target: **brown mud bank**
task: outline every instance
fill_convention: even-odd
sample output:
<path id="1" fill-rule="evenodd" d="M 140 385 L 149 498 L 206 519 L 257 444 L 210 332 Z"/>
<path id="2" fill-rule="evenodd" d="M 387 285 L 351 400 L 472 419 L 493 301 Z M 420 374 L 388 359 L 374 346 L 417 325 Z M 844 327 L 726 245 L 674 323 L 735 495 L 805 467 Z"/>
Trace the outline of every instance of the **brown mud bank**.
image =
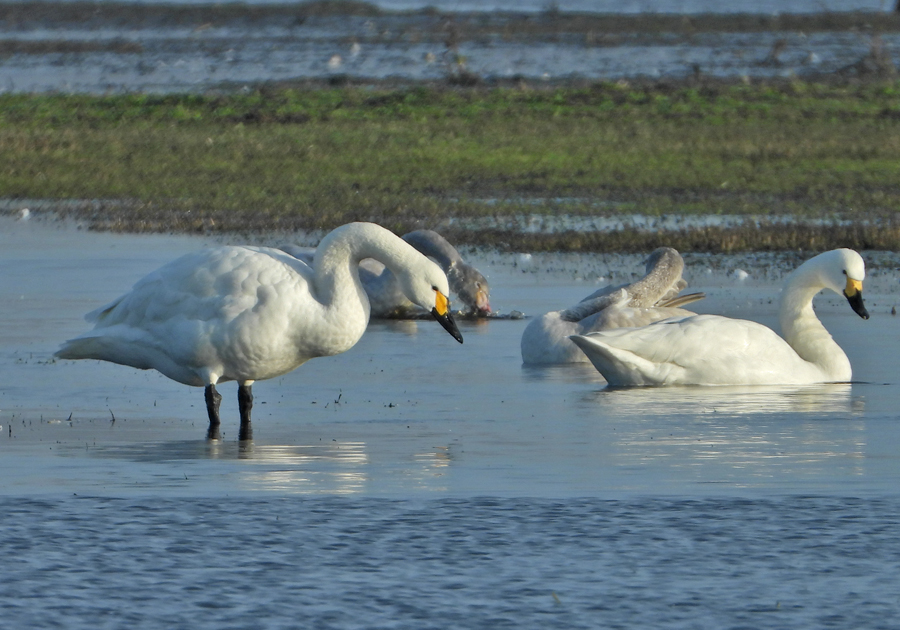
<path id="1" fill-rule="evenodd" d="M 491 228 L 483 227 L 484 222 L 448 217 L 438 221 L 415 218 L 399 221 L 376 217 L 354 217 L 384 224 L 399 234 L 418 229 L 434 229 L 458 246 L 498 252 L 603 253 L 642 254 L 662 246 L 673 247 L 684 253 L 743 254 L 754 252 L 818 252 L 841 247 L 849 247 L 857 250 L 900 251 L 900 221 L 895 217 L 862 220 L 812 219 L 802 217 L 714 216 L 696 217 L 696 222 L 682 218 L 626 216 L 616 218 L 596 217 L 595 226 L 586 228 L 583 221 L 574 221 L 568 216 L 542 216 L 536 229 L 534 217 L 490 216 Z M 194 234 L 228 239 L 241 238 L 254 241 L 288 242 L 314 246 L 326 230 L 312 228 L 302 217 L 262 217 L 249 213 L 206 213 L 200 215 L 136 203 L 109 201 L 22 200 L 0 200 L 0 214 L 26 220 L 69 222 L 89 231 L 122 233 Z"/>

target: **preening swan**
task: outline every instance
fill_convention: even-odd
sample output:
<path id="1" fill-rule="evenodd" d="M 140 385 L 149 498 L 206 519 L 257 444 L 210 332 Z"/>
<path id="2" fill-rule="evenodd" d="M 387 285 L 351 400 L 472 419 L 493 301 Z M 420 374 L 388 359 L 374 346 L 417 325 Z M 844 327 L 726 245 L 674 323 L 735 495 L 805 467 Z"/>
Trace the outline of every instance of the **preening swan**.
<path id="1" fill-rule="evenodd" d="M 525 364 L 555 364 L 587 362 L 589 358 L 568 338 L 573 335 L 616 328 L 644 326 L 658 320 L 694 314 L 678 307 L 703 298 L 704 293 L 695 293 L 682 296 L 677 295 L 688 285 L 682 278 L 684 260 L 675 249 L 663 247 L 655 250 L 647 260 L 645 277 L 631 285 L 607 286 L 597 291 L 569 309 L 550 312 L 532 320 L 525 328 L 520 343 L 522 359 Z"/>
<path id="2" fill-rule="evenodd" d="M 783 338 L 770 329 L 754 322 L 711 315 L 699 315 L 663 321 L 639 328 L 626 328 L 571 337 L 610 384 L 615 386 L 680 385 L 802 384 L 850 381 L 852 374 L 851 365 L 846 355 L 817 318 L 812 306 L 813 297 L 822 289 L 829 289 L 846 297 L 854 311 L 864 319 L 869 319 L 861 296 L 865 267 L 862 257 L 851 249 L 838 249 L 821 254 L 807 261 L 788 276 L 782 293 L 779 315 Z"/>
<path id="3" fill-rule="evenodd" d="M 489 297 L 490 287 L 484 276 L 474 267 L 466 263 L 456 249 L 441 235 L 431 230 L 418 230 L 405 234 L 402 238 L 422 253 L 436 261 L 447 275 L 451 290 L 468 310 L 477 316 L 485 316 L 491 313 Z M 371 259 L 362 261 L 360 275 L 371 305 L 371 317 L 379 318 L 406 317 L 422 311 L 405 296 L 394 274 L 383 263 Z M 280 248 L 303 261 L 310 261 L 316 249 L 288 245 Z"/>
<path id="4" fill-rule="evenodd" d="M 278 249 L 236 246 L 218 247 L 183 256 L 138 281 L 130 293 L 86 316 L 96 323 L 94 329 L 63 344 L 56 356 L 65 359 L 98 359 L 142 369 L 155 369 L 172 379 L 191 386 L 204 386 L 211 438 L 218 434 L 220 396 L 215 387 L 218 382 L 237 380 L 242 439 L 250 436 L 251 388 L 253 381 L 281 376 L 313 358 L 338 354 L 351 348 L 361 337 L 369 320 L 369 303 L 359 277 L 359 261 L 370 257 L 380 261 L 394 273 L 406 297 L 429 311 L 460 344 L 463 340 L 450 312 L 448 279 L 438 266 L 388 230 L 371 223 L 350 223 L 328 233 L 317 248 L 311 266 Z"/>

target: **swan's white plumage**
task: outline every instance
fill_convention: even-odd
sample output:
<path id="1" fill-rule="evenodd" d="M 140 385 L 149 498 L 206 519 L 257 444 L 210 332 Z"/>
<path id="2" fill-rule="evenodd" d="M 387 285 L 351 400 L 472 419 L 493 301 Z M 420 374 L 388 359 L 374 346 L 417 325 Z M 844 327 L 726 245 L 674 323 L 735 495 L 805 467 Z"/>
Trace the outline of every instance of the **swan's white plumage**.
<path id="1" fill-rule="evenodd" d="M 557 364 L 587 362 L 589 358 L 569 339 L 573 335 L 583 335 L 591 332 L 622 327 L 637 327 L 668 318 L 687 316 L 694 313 L 677 307 L 702 298 L 704 294 L 677 295 L 687 284 L 681 277 L 684 266 L 683 260 L 676 250 L 669 248 L 659 248 L 653 252 L 647 261 L 645 278 L 629 285 L 609 286 L 600 289 L 569 309 L 550 312 L 531 320 L 523 332 L 520 345 L 523 364 Z"/>
<path id="2" fill-rule="evenodd" d="M 357 342 L 367 327 L 370 307 L 359 278 L 358 263 L 365 258 L 378 258 L 395 272 L 407 297 L 424 308 L 441 310 L 439 301 L 450 292 L 446 277 L 438 266 L 390 232 L 374 224 L 356 223 L 343 226 L 328 234 L 317 249 L 312 267 L 279 249 L 233 246 L 213 248 L 183 256 L 141 279 L 128 294 L 88 315 L 95 329 L 64 343 L 56 356 L 72 359 L 99 359 L 143 369 L 154 369 L 183 384 L 200 386 L 234 379 L 244 384 L 285 374 L 312 358 L 345 352 Z"/>
<path id="3" fill-rule="evenodd" d="M 779 315 L 784 339 L 770 329 L 755 322 L 712 315 L 697 315 L 658 322 L 639 328 L 624 328 L 571 337 L 611 385 L 624 386 L 696 384 L 700 385 L 781 384 L 801 384 L 849 381 L 852 375 L 849 359 L 817 318 L 812 307 L 813 297 L 823 288 L 847 295 L 855 311 L 865 318 L 869 317 L 862 304 L 861 289 L 865 274 L 864 262 L 857 252 L 842 249 L 824 253 L 804 263 L 786 279 Z"/>

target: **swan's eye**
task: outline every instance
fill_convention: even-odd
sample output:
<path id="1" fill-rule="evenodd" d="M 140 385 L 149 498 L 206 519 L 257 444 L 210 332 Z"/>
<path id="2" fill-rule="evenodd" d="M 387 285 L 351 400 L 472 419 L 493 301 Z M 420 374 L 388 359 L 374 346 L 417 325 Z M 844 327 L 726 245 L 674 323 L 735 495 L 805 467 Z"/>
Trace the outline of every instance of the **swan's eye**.
<path id="1" fill-rule="evenodd" d="M 842 272 L 846 277 L 847 273 L 846 270 L 842 270 Z"/>

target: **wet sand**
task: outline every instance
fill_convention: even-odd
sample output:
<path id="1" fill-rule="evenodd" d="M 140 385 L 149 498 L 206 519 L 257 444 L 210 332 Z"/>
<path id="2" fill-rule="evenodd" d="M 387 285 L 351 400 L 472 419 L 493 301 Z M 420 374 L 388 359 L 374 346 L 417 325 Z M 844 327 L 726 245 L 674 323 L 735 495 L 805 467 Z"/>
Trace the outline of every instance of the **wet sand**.
<path id="1" fill-rule="evenodd" d="M 899 319 L 889 313 L 899 300 L 893 254 L 866 253 L 880 264 L 871 270 L 865 296 L 873 319 L 863 322 L 838 297 L 817 297 L 817 311 L 852 360 L 854 384 L 789 388 L 671 388 L 652 390 L 609 390 L 591 366 L 522 367 L 518 341 L 528 320 L 463 321 L 464 345 L 458 346 L 434 321 L 373 322 L 360 343 L 344 355 L 314 360 L 282 378 L 257 383 L 253 442 L 238 443 L 235 386 L 223 384 L 223 439 L 207 442 L 202 390 L 183 386 L 154 373 L 92 361 L 56 361 L 51 357 L 60 342 L 88 329 L 81 316 L 126 291 L 137 279 L 176 256 L 213 242 L 205 237 L 116 235 L 90 232 L 52 221 L 3 219 L 0 228 L 0 447 L 3 484 L 0 493 L 8 495 L 201 496 L 272 494 L 344 494 L 377 497 L 529 496 L 540 497 L 815 493 L 859 496 L 894 494 L 900 477 L 900 427 L 897 422 Z M 531 316 L 570 305 L 603 283 L 626 280 L 643 269 L 638 256 L 532 256 L 468 251 L 468 255 L 493 283 L 492 304 L 501 314 L 517 310 Z M 749 318 L 774 326 L 778 280 L 791 261 L 757 256 L 731 257 L 687 256 L 690 289 L 708 292 L 696 310 Z M 740 267 L 750 274 L 743 281 L 733 272 Z"/>

